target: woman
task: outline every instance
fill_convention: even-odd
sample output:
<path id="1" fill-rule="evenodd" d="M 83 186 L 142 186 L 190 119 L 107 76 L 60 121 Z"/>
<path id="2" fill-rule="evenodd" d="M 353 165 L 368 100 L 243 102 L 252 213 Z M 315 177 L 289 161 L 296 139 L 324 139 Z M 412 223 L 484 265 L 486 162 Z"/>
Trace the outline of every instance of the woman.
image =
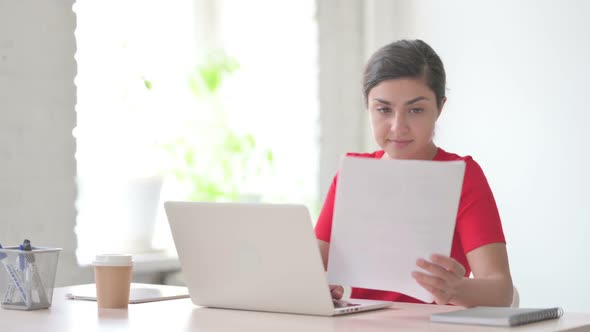
<path id="1" fill-rule="evenodd" d="M 434 297 L 436 304 L 451 304 L 468 307 L 477 306 L 510 306 L 513 289 L 502 226 L 494 198 L 482 169 L 470 156 L 462 157 L 437 147 L 433 141 L 434 129 L 446 101 L 445 92 L 445 71 L 441 60 L 431 47 L 421 40 L 401 40 L 385 46 L 376 52 L 367 63 L 364 74 L 364 97 L 371 123 L 374 139 L 382 150 L 371 153 L 349 154 L 359 157 L 389 159 L 410 159 L 443 161 L 464 160 L 466 167 L 450 257 L 435 255 L 416 260 L 417 269 L 411 276 Z M 337 183 L 337 174 L 330 188 L 315 229 L 324 265 L 327 267 L 335 194 Z M 420 301 L 399 293 L 357 288 L 353 288 L 351 298 L 357 298 L 420 303 Z M 342 286 L 331 286 L 332 296 L 337 299 L 342 297 L 343 290 Z M 471 271 L 474 278 L 468 278 Z"/>

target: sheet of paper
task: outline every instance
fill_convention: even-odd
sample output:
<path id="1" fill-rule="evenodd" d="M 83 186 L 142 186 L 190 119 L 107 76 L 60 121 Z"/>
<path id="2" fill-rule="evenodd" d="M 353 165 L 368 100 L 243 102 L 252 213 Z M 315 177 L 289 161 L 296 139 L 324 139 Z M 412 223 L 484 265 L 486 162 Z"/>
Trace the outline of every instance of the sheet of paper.
<path id="1" fill-rule="evenodd" d="M 452 241 L 465 168 L 464 161 L 451 161 L 383 160 L 364 158 L 347 157 L 343 159 L 337 185 L 328 266 L 328 283 L 364 288 L 399 292 L 426 302 L 433 302 L 433 297 L 412 278 L 411 271 L 422 270 L 414 264 L 417 258 L 427 258 L 434 253 L 450 255 Z"/>

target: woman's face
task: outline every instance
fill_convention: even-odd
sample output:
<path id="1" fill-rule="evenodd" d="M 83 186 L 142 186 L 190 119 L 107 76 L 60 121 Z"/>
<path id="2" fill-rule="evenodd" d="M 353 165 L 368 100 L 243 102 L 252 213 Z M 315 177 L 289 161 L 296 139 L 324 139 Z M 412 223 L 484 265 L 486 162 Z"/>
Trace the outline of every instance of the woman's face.
<path id="1" fill-rule="evenodd" d="M 442 101 L 440 111 L 437 106 L 435 93 L 421 79 L 409 78 L 400 78 L 383 81 L 370 90 L 368 96 L 368 108 L 374 137 L 377 143 L 385 152 L 384 158 L 405 159 L 417 159 L 430 160 L 436 155 L 436 147 L 432 140 L 436 121 L 441 111 L 446 98 Z"/>

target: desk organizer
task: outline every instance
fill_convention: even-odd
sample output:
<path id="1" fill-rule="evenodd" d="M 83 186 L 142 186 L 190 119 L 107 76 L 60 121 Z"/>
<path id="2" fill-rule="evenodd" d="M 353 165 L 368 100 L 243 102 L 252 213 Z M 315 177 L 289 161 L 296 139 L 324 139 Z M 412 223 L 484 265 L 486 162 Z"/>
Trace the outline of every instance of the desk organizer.
<path id="1" fill-rule="evenodd" d="M 60 248 L 56 248 L 34 247 L 27 251 L 18 249 L 20 247 L 5 247 L 0 250 L 0 295 L 1 307 L 5 309 L 32 310 L 49 308 L 51 305 L 55 278 Z"/>

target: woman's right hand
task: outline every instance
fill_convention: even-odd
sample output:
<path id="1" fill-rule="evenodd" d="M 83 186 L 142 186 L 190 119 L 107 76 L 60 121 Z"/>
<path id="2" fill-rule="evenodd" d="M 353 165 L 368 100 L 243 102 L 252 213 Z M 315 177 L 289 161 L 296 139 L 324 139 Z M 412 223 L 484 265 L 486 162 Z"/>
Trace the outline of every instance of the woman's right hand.
<path id="1" fill-rule="evenodd" d="M 333 299 L 337 299 L 337 300 L 341 299 L 344 293 L 344 288 L 340 285 L 330 285 L 329 288 L 330 286 L 331 295 Z"/>

